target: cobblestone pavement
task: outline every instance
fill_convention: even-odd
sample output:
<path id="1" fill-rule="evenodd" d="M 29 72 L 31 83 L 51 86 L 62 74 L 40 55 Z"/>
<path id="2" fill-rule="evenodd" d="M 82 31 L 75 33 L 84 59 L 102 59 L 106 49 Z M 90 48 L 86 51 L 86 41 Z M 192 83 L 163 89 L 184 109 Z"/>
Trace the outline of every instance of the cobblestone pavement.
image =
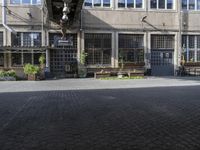
<path id="1" fill-rule="evenodd" d="M 178 87 L 162 87 L 140 88 L 116 89 L 72 90 L 55 90 L 43 91 L 21 92 L 0 92 L 0 150 L 200 150 L 200 86 L 180 86 Z"/>
<path id="2" fill-rule="evenodd" d="M 148 78 L 143 79 L 127 80 L 99 80 L 90 78 L 88 79 L 67 79 L 55 80 L 33 81 L 18 81 L 0 82 L 0 92 L 15 92 L 36 91 L 50 91 L 69 90 L 75 90 L 96 89 L 119 89 L 134 88 L 155 87 L 164 87 L 185 86 L 193 86 L 200 85 L 200 77 L 166 77 L 162 78 L 154 77 L 150 77 Z"/>

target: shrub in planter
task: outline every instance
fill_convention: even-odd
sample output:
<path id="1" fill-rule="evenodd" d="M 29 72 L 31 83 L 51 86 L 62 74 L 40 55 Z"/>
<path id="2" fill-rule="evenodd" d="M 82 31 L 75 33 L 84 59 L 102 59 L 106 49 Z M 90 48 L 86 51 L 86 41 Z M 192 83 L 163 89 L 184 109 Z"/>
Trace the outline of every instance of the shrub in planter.
<path id="1" fill-rule="evenodd" d="M 0 80 L 3 81 L 15 81 L 17 77 L 16 74 L 17 73 L 13 70 L 7 70 L 9 71 L 0 70 Z"/>
<path id="2" fill-rule="evenodd" d="M 46 58 L 44 54 L 43 54 L 39 57 L 40 69 L 40 79 L 45 79 L 45 66 Z"/>
<path id="3" fill-rule="evenodd" d="M 85 78 L 87 75 L 87 69 L 85 65 L 86 59 L 86 57 L 89 55 L 87 53 L 83 51 L 82 53 L 81 51 L 80 59 L 79 68 L 78 69 L 78 73 L 80 78 Z"/>
<path id="4" fill-rule="evenodd" d="M 38 66 L 30 64 L 26 64 L 24 67 L 24 72 L 27 76 L 28 74 L 28 80 L 36 80 L 36 74 L 38 74 L 40 70 L 40 68 Z"/>

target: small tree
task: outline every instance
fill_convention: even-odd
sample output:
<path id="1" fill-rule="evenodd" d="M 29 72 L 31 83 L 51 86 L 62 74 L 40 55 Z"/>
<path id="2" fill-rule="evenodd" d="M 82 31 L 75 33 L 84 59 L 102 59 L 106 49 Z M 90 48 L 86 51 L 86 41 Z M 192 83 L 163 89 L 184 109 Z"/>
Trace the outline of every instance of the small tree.
<path id="1" fill-rule="evenodd" d="M 39 61 L 41 68 L 45 68 L 44 67 L 46 60 L 45 55 L 43 54 L 39 57 Z"/>
<path id="2" fill-rule="evenodd" d="M 40 68 L 38 66 L 30 64 L 26 64 L 24 67 L 24 72 L 27 76 L 28 74 L 28 80 L 36 80 L 36 77 L 35 77 L 38 72 L 39 74 Z"/>
<path id="3" fill-rule="evenodd" d="M 78 71 L 79 77 L 86 77 L 87 73 L 87 70 L 85 65 L 86 61 L 86 57 L 89 55 L 85 52 L 83 50 L 80 55 L 80 59 L 79 70 Z"/>
<path id="4" fill-rule="evenodd" d="M 86 58 L 88 55 L 86 52 L 82 51 L 80 57 L 80 62 L 83 66 L 84 64 L 85 66 Z"/>

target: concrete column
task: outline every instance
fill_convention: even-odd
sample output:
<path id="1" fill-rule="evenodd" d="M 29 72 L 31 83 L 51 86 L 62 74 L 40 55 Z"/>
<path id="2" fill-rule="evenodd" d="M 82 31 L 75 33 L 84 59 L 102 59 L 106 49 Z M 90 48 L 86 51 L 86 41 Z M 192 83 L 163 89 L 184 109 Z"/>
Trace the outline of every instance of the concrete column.
<path id="1" fill-rule="evenodd" d="M 82 47 L 81 43 L 82 45 L 81 40 L 82 36 L 82 32 L 81 31 L 77 33 L 77 61 L 80 62 L 80 56 L 82 48 Z"/>
<path id="2" fill-rule="evenodd" d="M 118 58 L 119 51 L 118 44 L 118 35 L 119 37 L 118 32 L 115 32 L 115 66 L 116 68 L 119 67 Z"/>
<path id="3" fill-rule="evenodd" d="M 114 68 L 115 66 L 116 55 L 114 54 L 116 53 L 115 50 L 115 32 L 113 32 L 111 36 L 111 40 L 112 42 L 111 47 L 112 45 L 111 58 L 111 67 Z"/>
<path id="4" fill-rule="evenodd" d="M 146 66 L 147 68 L 151 68 L 151 36 L 150 32 L 147 31 L 146 33 L 146 37 L 147 43 L 146 41 L 147 45 L 147 49 L 148 57 L 148 62 Z"/>

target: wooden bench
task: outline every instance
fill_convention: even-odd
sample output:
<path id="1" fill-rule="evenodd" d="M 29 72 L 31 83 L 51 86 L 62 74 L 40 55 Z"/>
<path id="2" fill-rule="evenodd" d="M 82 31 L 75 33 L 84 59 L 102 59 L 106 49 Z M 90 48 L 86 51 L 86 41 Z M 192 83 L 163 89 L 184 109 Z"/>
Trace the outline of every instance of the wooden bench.
<path id="1" fill-rule="evenodd" d="M 95 72 L 94 75 L 95 78 L 97 79 L 101 78 L 105 78 L 110 77 L 110 72 Z"/>
<path id="2" fill-rule="evenodd" d="M 185 66 L 184 69 L 185 75 L 194 76 L 200 76 L 200 67 L 196 66 Z"/>

